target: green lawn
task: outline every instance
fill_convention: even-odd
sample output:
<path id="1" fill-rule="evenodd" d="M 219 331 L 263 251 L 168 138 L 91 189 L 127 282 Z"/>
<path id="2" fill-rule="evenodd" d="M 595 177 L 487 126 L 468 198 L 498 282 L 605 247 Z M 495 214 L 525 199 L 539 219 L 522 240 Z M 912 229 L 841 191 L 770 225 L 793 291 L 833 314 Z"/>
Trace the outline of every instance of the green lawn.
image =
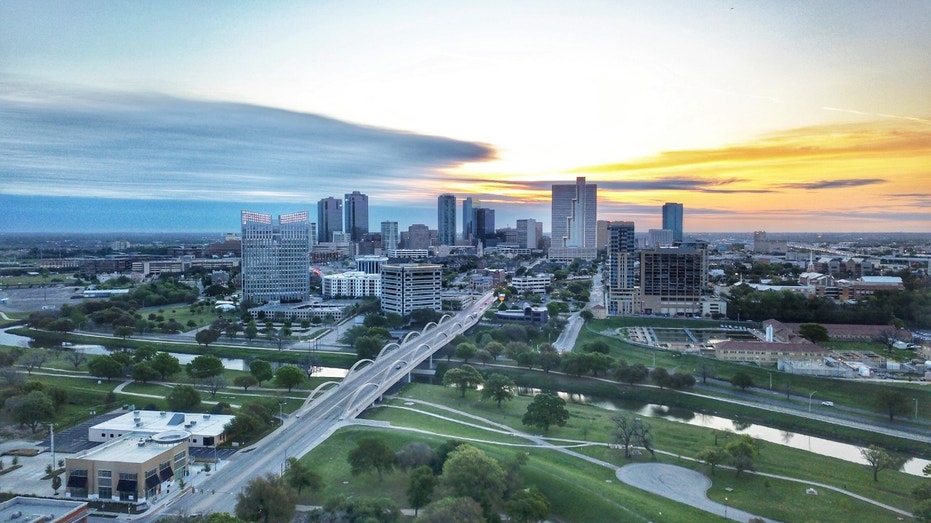
<path id="1" fill-rule="evenodd" d="M 561 521 L 604 522 L 649 520 L 676 521 L 709 521 L 709 514 L 619 484 L 612 471 L 551 450 L 508 447 L 496 444 L 474 443 L 493 457 L 502 461 L 517 451 L 530 452 L 530 459 L 524 470 L 525 485 L 537 485 L 547 496 Z M 473 438 L 498 442 L 514 442 L 515 438 L 427 415 L 391 408 L 377 408 L 366 412 L 366 418 L 443 434 L 439 437 L 387 429 L 352 427 L 340 431 L 304 458 L 307 464 L 325 478 L 325 489 L 318 493 L 304 493 L 300 502 L 318 504 L 335 494 L 391 497 L 405 507 L 406 473 L 395 471 L 379 483 L 374 473 L 352 477 L 345 457 L 360 436 L 378 432 L 395 451 L 409 441 L 422 441 L 436 447 L 448 437 Z M 719 469 L 713 478 L 714 485 L 708 495 L 722 502 L 726 494 L 730 506 L 784 521 L 897 521 L 894 513 L 837 493 L 820 491 L 818 496 L 805 496 L 806 485 L 745 474 L 738 479 L 733 471 Z M 767 443 L 756 459 L 758 470 L 832 484 L 883 502 L 908 509 L 912 506 L 907 492 L 922 479 L 901 473 L 882 471 L 879 483 L 874 483 L 869 468 Z M 391 405 L 403 405 L 407 397 L 443 404 L 524 430 L 519 420 L 530 398 L 517 398 L 499 410 L 493 403 L 481 401 L 474 390 L 461 400 L 455 390 L 425 385 L 409 385 Z M 553 427 L 545 436 L 606 442 L 610 440 L 611 413 L 591 406 L 569 405 L 571 417 L 567 427 Z M 651 418 L 657 448 L 686 456 L 714 442 L 709 430 Z M 583 447 L 576 450 L 618 465 L 627 463 L 620 453 L 605 446 Z M 410 407 L 483 426 L 482 422 L 437 408 L 416 404 Z M 706 467 L 675 456 L 658 455 L 658 460 L 678 464 L 706 472 Z M 649 455 L 635 459 L 649 460 Z"/>

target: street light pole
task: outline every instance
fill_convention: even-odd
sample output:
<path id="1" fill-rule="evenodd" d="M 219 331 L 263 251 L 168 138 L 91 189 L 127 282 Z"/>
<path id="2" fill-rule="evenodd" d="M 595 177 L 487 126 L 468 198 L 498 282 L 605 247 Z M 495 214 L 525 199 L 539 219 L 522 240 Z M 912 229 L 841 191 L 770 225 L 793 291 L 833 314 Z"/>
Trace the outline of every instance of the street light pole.
<path id="1" fill-rule="evenodd" d="M 727 519 L 728 501 L 728 499 L 725 495 L 724 502 L 725 500 L 725 508 L 724 515 L 724 519 Z"/>
<path id="2" fill-rule="evenodd" d="M 915 414 L 914 418 L 916 422 L 918 418 L 918 402 L 917 398 L 913 398 L 913 400 L 915 404 Z"/>
<path id="3" fill-rule="evenodd" d="M 809 413 L 811 413 L 812 399 L 813 395 L 818 391 L 813 391 L 809 396 Z"/>

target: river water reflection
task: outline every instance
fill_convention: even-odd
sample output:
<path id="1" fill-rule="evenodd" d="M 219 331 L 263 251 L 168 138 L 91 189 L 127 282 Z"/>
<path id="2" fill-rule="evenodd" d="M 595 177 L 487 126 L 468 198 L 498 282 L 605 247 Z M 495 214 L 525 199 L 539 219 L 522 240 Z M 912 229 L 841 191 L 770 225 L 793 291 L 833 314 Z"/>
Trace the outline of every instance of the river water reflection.
<path id="1" fill-rule="evenodd" d="M 0 345 L 23 347 L 29 347 L 30 338 L 8 333 L 5 329 L 0 329 Z M 347 373 L 348 369 L 325 367 L 317 367 L 312 376 L 327 378 L 343 378 Z M 220 358 L 226 370 L 249 371 L 248 361 L 238 358 Z M 70 348 L 83 350 L 88 355 L 108 355 L 111 351 L 102 345 L 75 345 Z M 178 359 L 180 364 L 184 365 L 191 362 L 197 355 L 170 352 L 168 353 Z M 272 363 L 273 368 L 277 367 L 277 363 Z"/>
<path id="2" fill-rule="evenodd" d="M 686 409 L 622 399 L 611 400 L 578 394 L 559 392 L 559 396 L 568 402 L 591 405 L 608 410 L 626 410 L 643 417 L 653 417 L 686 424 L 742 434 L 747 434 L 760 440 L 811 452 L 859 464 L 867 464 L 860 453 L 860 447 L 853 445 L 778 429 L 764 425 L 744 423 L 739 420 L 699 413 Z M 910 458 L 900 470 L 912 475 L 923 476 L 922 469 L 931 461 L 918 458 Z M 529 395 L 536 394 L 538 390 L 520 388 L 519 393 Z"/>

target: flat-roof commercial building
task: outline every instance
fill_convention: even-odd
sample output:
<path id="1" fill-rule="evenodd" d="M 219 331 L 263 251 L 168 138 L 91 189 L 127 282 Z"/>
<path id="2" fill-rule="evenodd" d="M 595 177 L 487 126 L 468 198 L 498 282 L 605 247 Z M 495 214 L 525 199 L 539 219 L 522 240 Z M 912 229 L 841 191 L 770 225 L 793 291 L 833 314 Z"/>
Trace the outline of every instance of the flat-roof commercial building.
<path id="1" fill-rule="evenodd" d="M 88 429 L 88 440 L 94 442 L 105 442 L 115 440 L 131 434 L 144 437 L 154 436 L 167 431 L 183 430 L 189 433 L 189 444 L 193 447 L 213 447 L 226 441 L 225 426 L 235 418 L 231 415 L 211 414 L 197 414 L 142 410 L 136 410 L 93 426 Z"/>
<path id="2" fill-rule="evenodd" d="M 322 276 L 322 293 L 325 298 L 336 298 L 340 297 L 345 298 L 380 297 L 381 293 L 381 275 L 378 273 L 371 273 L 360 271 L 350 271 L 342 273 Z"/>
<path id="3" fill-rule="evenodd" d="M 382 287 L 381 303 L 383 312 L 391 312 L 404 316 L 409 315 L 413 310 L 428 309 L 437 311 L 441 310 L 442 266 L 429 264 L 384 264 L 382 268 Z"/>
<path id="4" fill-rule="evenodd" d="M 61 499 L 36 498 L 17 496 L 0 504 L 0 521 L 14 521 L 18 523 L 86 523 L 88 516 L 88 503 Z"/>
<path id="5" fill-rule="evenodd" d="M 76 456 L 65 458 L 66 478 L 66 498 L 113 501 L 141 504 L 170 488 L 175 477 L 188 474 L 189 440 L 190 434 L 182 430 L 176 430 L 149 437 L 126 436 L 89 450 Z"/>

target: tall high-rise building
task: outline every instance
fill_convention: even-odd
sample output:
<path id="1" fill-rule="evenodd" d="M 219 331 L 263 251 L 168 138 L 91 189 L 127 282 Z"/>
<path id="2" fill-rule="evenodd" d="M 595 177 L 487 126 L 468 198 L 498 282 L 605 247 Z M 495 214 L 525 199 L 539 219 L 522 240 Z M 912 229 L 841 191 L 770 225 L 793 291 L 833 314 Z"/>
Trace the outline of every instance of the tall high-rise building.
<path id="1" fill-rule="evenodd" d="M 443 194 L 438 197 L 438 239 L 439 245 L 455 245 L 456 241 L 456 210 L 457 204 L 455 195 L 451 194 Z"/>
<path id="2" fill-rule="evenodd" d="M 409 249 L 430 249 L 431 240 L 431 233 L 429 227 L 424 224 L 413 224 L 409 226 L 408 233 L 408 241 L 404 248 Z"/>
<path id="3" fill-rule="evenodd" d="M 650 229 L 648 232 L 648 245 L 651 247 L 672 246 L 674 242 L 674 234 L 672 230 L 666 229 Z"/>
<path id="4" fill-rule="evenodd" d="M 587 184 L 585 177 L 578 177 L 575 184 L 556 184 L 552 186 L 552 246 L 557 247 L 584 248 L 596 248 L 597 194 L 597 184 Z"/>
<path id="5" fill-rule="evenodd" d="M 683 239 L 683 220 L 684 208 L 682 203 L 665 203 L 662 208 L 662 228 L 673 231 L 673 242 L 681 242 Z"/>
<path id="6" fill-rule="evenodd" d="M 381 239 L 383 252 L 386 252 L 390 250 L 395 250 L 399 247 L 400 241 L 398 222 L 394 221 L 383 221 L 381 224 Z"/>
<path id="7" fill-rule="evenodd" d="M 317 225 L 319 242 L 333 242 L 333 232 L 343 232 L 342 213 L 342 200 L 330 197 L 319 200 L 317 207 L 318 215 Z"/>
<path id="8" fill-rule="evenodd" d="M 303 301 L 309 299 L 309 251 L 311 247 L 310 226 L 307 211 L 280 215 L 276 223 L 271 215 L 242 210 L 241 214 L 242 228 L 242 264 L 243 300 L 263 303 L 275 300 L 288 302 Z"/>
<path id="9" fill-rule="evenodd" d="M 344 195 L 345 231 L 350 234 L 351 241 L 356 242 L 360 242 L 369 231 L 368 204 L 368 195 L 355 191 Z"/>
<path id="10" fill-rule="evenodd" d="M 609 234 L 608 229 L 611 222 L 607 220 L 596 220 L 596 248 L 600 250 L 606 248 L 608 245 Z"/>
<path id="11" fill-rule="evenodd" d="M 707 287 L 708 279 L 708 255 L 707 244 L 698 242 L 670 247 L 661 247 L 640 251 L 640 280 L 643 314 L 701 315 L 701 297 Z"/>
<path id="12" fill-rule="evenodd" d="M 474 230 L 473 221 L 474 217 L 473 210 L 473 205 L 480 206 L 478 202 L 474 201 L 472 197 L 466 197 L 462 203 L 462 216 L 463 220 L 462 235 L 463 240 L 470 241 L 474 235 Z"/>
<path id="13" fill-rule="evenodd" d="M 475 232 L 474 238 L 484 245 L 488 245 L 488 241 L 496 236 L 495 223 L 495 213 L 494 209 L 488 208 L 476 208 L 474 211 L 474 223 L 473 225 Z"/>
<path id="14" fill-rule="evenodd" d="M 638 285 L 635 262 L 637 261 L 635 232 L 635 222 L 621 221 L 608 224 L 607 260 L 607 280 L 605 284 L 607 288 L 607 307 L 609 315 L 632 314 L 638 310 L 636 286 Z"/>
<path id="15" fill-rule="evenodd" d="M 539 222 L 534 219 L 519 219 L 516 221 L 517 237 L 517 243 L 520 248 L 538 249 L 542 235 L 538 231 L 542 232 L 542 222 Z"/>

